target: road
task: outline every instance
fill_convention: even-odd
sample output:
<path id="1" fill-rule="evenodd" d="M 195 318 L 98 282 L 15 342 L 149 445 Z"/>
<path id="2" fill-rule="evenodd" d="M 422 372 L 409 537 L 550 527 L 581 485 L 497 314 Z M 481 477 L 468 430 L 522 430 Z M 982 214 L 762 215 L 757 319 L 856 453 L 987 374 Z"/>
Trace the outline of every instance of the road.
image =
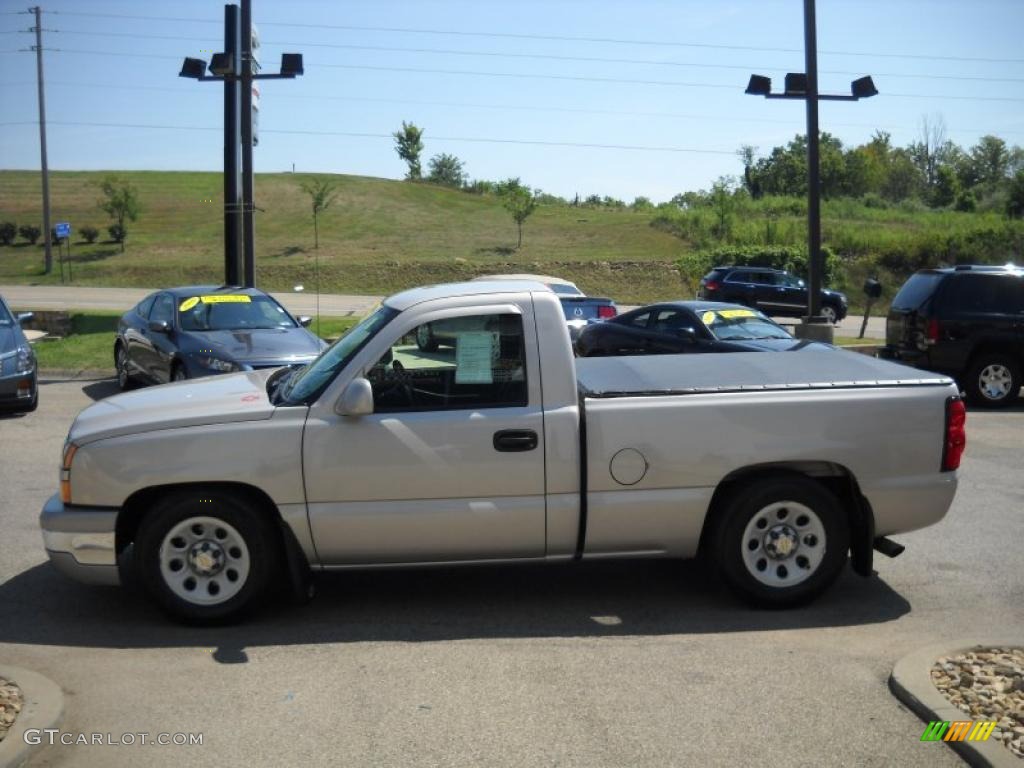
<path id="1" fill-rule="evenodd" d="M 1024 529 L 1024 454 L 1019 450 L 1024 410 L 969 414 L 969 445 L 961 473 L 961 488 L 948 519 L 926 530 L 896 538 L 909 548 L 899 560 L 877 559 L 878 577 L 866 580 L 846 572 L 833 590 L 810 607 L 788 611 L 752 611 L 706 580 L 695 563 L 623 562 L 337 574 L 320 580 L 320 595 L 309 606 L 268 605 L 261 614 L 242 626 L 207 629 L 173 626 L 132 591 L 82 586 L 64 579 L 45 562 L 37 524 L 38 511 L 56 486 L 58 457 L 67 428 L 80 407 L 114 392 L 113 382 L 43 380 L 40 410 L 25 417 L 0 419 L 0 503 L 4 527 L 0 542 L 0 661 L 45 673 L 67 691 L 64 729 L 70 732 L 202 732 L 202 747 L 47 747 L 31 766 L 175 766 L 203 761 L 211 765 L 494 766 L 752 765 L 953 766 L 960 762 L 945 745 L 919 742 L 923 725 L 888 693 L 886 680 L 896 659 L 924 645 L 973 638 L 1024 638 L 1024 575 L 1020 545 Z"/>
<path id="2" fill-rule="evenodd" d="M 12 307 L 20 309 L 100 309 L 125 311 L 155 289 L 42 286 L 0 286 L 0 292 Z M 322 294 L 320 298 L 320 314 L 342 316 L 363 314 L 383 297 L 377 296 Z M 316 296 L 306 291 L 299 293 L 277 293 L 273 294 L 292 314 L 316 314 Z M 836 327 L 836 335 L 858 336 L 862 318 L 849 316 Z M 885 339 L 885 318 L 871 317 L 865 333 L 865 339 Z M 632 305 L 621 305 L 620 312 L 632 309 Z M 787 325 L 796 321 L 784 320 Z"/>

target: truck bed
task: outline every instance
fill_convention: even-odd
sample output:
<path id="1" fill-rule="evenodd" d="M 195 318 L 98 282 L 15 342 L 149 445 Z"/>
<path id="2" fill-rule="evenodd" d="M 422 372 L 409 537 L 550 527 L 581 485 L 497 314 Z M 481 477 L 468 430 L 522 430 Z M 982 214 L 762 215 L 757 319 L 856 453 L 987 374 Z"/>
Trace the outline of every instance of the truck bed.
<path id="1" fill-rule="evenodd" d="M 577 380 L 582 393 L 589 398 L 606 398 L 798 389 L 802 390 L 907 386 L 946 386 L 953 382 L 949 377 L 822 345 L 813 344 L 801 349 L 779 353 L 745 352 L 716 355 L 660 355 L 580 358 L 576 360 Z"/>

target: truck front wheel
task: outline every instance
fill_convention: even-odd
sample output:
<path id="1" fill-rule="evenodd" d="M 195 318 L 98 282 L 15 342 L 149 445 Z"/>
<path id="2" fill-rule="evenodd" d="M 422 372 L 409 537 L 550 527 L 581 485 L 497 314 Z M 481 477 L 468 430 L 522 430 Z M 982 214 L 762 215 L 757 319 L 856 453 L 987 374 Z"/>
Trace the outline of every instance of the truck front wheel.
<path id="1" fill-rule="evenodd" d="M 145 589 L 169 615 L 186 623 L 215 623 L 237 618 L 255 603 L 267 590 L 273 576 L 278 572 L 278 544 L 273 527 L 264 516 L 223 491 L 176 493 L 165 498 L 143 519 L 135 544 L 135 566 Z"/>
<path id="2" fill-rule="evenodd" d="M 846 562 L 849 545 L 848 525 L 840 503 L 827 489 L 808 478 L 794 475 L 776 479 L 763 479 L 736 489 L 725 501 L 712 538 L 712 553 L 724 580 L 741 597 L 757 605 L 769 607 L 784 607 L 805 603 L 819 596 L 839 576 Z"/>

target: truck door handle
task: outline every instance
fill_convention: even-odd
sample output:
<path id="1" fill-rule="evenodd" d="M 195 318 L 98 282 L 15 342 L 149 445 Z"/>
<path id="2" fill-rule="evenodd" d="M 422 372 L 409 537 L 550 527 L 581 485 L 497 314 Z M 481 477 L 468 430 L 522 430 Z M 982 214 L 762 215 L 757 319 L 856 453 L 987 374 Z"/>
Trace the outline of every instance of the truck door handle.
<path id="1" fill-rule="evenodd" d="M 509 429 L 496 432 L 493 438 L 493 446 L 496 451 L 503 452 L 517 452 L 534 450 L 538 444 L 538 434 L 532 430 Z"/>

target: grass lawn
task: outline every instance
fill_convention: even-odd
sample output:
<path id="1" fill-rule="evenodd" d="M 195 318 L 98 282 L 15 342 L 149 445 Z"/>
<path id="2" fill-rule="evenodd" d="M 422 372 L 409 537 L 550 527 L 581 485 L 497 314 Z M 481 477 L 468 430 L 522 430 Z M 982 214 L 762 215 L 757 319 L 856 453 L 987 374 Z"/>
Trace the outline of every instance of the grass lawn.
<path id="1" fill-rule="evenodd" d="M 114 372 L 113 355 L 113 343 L 120 312 L 90 311 L 71 314 L 72 334 L 62 339 L 44 339 L 33 345 L 41 370 L 85 370 Z M 356 323 L 359 318 L 322 316 L 321 321 L 321 333 L 324 338 L 331 339 L 338 337 Z M 315 329 L 315 319 L 310 329 Z"/>

